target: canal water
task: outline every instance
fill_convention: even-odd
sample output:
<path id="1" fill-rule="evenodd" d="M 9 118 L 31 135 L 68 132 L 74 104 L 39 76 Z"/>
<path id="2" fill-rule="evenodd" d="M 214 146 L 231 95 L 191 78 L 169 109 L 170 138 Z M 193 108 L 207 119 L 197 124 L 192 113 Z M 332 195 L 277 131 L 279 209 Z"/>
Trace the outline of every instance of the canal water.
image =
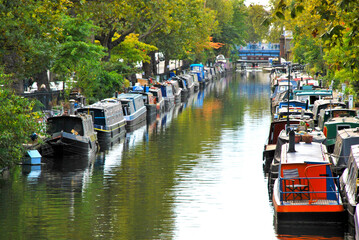
<path id="1" fill-rule="evenodd" d="M 194 94 L 188 101 L 161 115 L 127 135 L 107 150 L 97 155 L 88 158 L 44 159 L 45 164 L 33 167 L 19 166 L 2 174 L 0 181 L 0 239 L 133 239 L 137 240 L 168 239 L 192 240 L 211 239 L 344 239 L 343 232 L 334 235 L 325 229 L 310 231 L 300 228 L 291 227 L 277 230 L 273 223 L 273 209 L 267 191 L 267 183 L 262 167 L 262 150 L 268 134 L 270 119 L 269 99 L 270 91 L 268 73 L 253 73 L 229 75 L 211 83 L 202 91 Z"/>

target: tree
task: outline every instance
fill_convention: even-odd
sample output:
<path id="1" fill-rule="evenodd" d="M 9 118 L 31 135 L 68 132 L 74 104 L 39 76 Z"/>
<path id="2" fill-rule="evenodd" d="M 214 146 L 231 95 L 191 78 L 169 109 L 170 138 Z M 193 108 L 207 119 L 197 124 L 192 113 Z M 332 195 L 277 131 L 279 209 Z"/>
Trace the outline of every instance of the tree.
<path id="1" fill-rule="evenodd" d="M 0 168 L 9 167 L 19 162 L 24 155 L 25 151 L 23 144 L 30 141 L 30 135 L 33 133 L 41 133 L 41 124 L 36 121 L 43 116 L 42 115 L 32 111 L 34 106 L 35 102 L 17 95 L 12 91 L 5 87 L 0 89 L 0 109 L 1 113 L 0 124 L 2 127 L 0 134 Z M 0 71 L 0 85 L 7 85 L 12 77 L 12 76 L 5 74 Z"/>
<path id="2" fill-rule="evenodd" d="M 265 21 L 265 20 L 270 14 L 264 7 L 263 5 L 251 4 L 248 8 L 248 24 L 249 28 L 248 29 L 248 35 L 247 42 L 260 42 L 263 40 L 267 40 L 270 30 L 268 25 L 261 24 Z"/>
<path id="3" fill-rule="evenodd" d="M 50 66 L 53 54 L 53 48 L 56 44 L 58 35 L 61 34 L 61 19 L 62 15 L 66 10 L 70 3 L 66 0 L 55 1 L 49 0 L 35 1 L 37 0 L 22 0 L 4 1 L 0 1 L 0 36 L 0 62 L 4 69 L 5 73 L 11 74 L 16 81 L 14 81 L 14 88 L 18 91 L 22 91 L 22 79 L 26 77 L 35 76 L 41 76 Z M 40 84 L 45 83 L 43 78 L 39 77 Z"/>

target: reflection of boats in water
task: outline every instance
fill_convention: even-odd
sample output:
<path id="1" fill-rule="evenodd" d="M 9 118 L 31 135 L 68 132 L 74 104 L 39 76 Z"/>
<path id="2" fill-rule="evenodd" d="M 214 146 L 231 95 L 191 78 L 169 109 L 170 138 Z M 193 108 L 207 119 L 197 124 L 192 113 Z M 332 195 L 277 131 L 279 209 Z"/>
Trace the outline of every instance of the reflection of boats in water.
<path id="1" fill-rule="evenodd" d="M 119 142 L 113 145 L 110 151 L 104 152 L 101 153 L 97 155 L 96 160 L 96 164 L 103 166 L 103 171 L 105 176 L 110 174 L 117 168 L 121 165 L 122 160 L 122 156 L 124 148 L 124 146 L 125 136 L 120 138 Z"/>
<path id="2" fill-rule="evenodd" d="M 53 159 L 53 158 L 44 159 L 45 164 L 43 167 L 42 172 L 40 178 L 42 182 L 47 182 L 45 183 L 53 188 L 57 188 L 65 191 L 74 192 L 82 192 L 86 189 L 92 175 L 96 153 L 85 156 L 68 156 L 60 158 Z"/>
<path id="3" fill-rule="evenodd" d="M 139 128 L 134 131 L 130 132 L 127 132 L 125 136 L 124 147 L 127 150 L 134 147 L 139 143 L 143 141 L 147 128 L 146 123 Z"/>

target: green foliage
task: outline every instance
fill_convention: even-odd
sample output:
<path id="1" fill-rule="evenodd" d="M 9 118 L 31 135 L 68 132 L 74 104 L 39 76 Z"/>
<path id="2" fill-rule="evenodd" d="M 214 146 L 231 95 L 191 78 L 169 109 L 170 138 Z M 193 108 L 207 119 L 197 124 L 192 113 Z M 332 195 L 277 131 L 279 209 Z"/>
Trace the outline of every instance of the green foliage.
<path id="1" fill-rule="evenodd" d="M 1 113 L 0 124 L 2 127 L 0 134 L 0 168 L 7 167 L 19 162 L 24 155 L 24 150 L 23 144 L 30 141 L 30 135 L 33 133 L 40 133 L 41 129 L 41 124 L 36 121 L 42 116 L 38 113 L 33 111 L 34 102 L 30 101 L 27 99 L 16 95 L 12 92 L 8 90 L 0 89 L 0 109 Z"/>
<path id="2" fill-rule="evenodd" d="M 266 20 L 270 13 L 265 9 L 263 5 L 261 5 L 251 4 L 248 8 L 248 16 L 247 21 L 249 22 L 248 31 L 248 36 L 246 39 L 247 42 L 260 42 L 264 40 L 267 40 L 270 30 L 270 26 L 262 23 L 266 21 Z"/>
<path id="3" fill-rule="evenodd" d="M 314 39 L 310 37 L 304 36 L 299 36 L 301 35 L 295 33 L 294 36 L 294 40 L 293 55 L 294 53 L 293 61 L 302 64 L 309 64 L 309 69 L 312 69 L 312 72 L 323 71 L 324 71 L 324 65 L 323 54 L 321 48 L 320 42 L 319 42 Z"/>

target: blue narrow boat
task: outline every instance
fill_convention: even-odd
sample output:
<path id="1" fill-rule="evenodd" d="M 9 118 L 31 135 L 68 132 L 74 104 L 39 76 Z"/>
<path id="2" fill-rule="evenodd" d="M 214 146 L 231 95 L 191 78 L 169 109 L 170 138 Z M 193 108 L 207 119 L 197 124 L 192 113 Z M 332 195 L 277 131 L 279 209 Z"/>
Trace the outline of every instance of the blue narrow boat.
<path id="1" fill-rule="evenodd" d="M 116 99 L 105 99 L 91 105 L 83 107 L 77 110 L 78 113 L 86 113 L 92 116 L 95 131 L 97 132 L 98 139 L 101 149 L 107 149 L 110 143 L 115 141 L 125 134 L 126 121 L 123 115 L 122 106 L 120 101 Z"/>
<path id="2" fill-rule="evenodd" d="M 157 87 L 161 89 L 161 92 L 163 97 L 165 101 L 165 107 L 166 111 L 167 111 L 173 107 L 175 103 L 175 97 L 173 93 L 173 90 L 171 85 L 167 83 L 164 83 L 160 84 L 156 84 L 155 87 Z"/>
<path id="3" fill-rule="evenodd" d="M 128 93 L 123 93 L 118 96 L 118 98 L 121 102 L 122 106 L 123 114 L 126 121 L 126 129 L 130 131 L 131 130 L 133 130 L 136 126 L 145 121 L 146 121 L 146 115 L 147 111 L 143 101 L 142 96 L 138 94 Z"/>
<path id="4" fill-rule="evenodd" d="M 190 67 L 190 71 L 191 69 L 190 73 L 194 73 L 197 74 L 199 83 L 203 86 L 204 86 L 206 81 L 205 77 L 205 73 L 203 64 L 191 64 Z"/>

